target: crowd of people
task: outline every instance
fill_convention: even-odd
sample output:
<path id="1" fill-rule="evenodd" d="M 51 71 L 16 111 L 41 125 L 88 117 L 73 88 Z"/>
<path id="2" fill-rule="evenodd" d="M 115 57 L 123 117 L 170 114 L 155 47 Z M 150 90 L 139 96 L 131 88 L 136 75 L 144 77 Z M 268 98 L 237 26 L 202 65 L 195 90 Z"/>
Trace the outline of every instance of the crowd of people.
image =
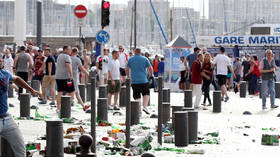
<path id="1" fill-rule="evenodd" d="M 194 48 L 194 52 L 186 57 L 182 56 L 180 58 L 180 76 L 179 89 L 186 90 L 188 81 L 190 84 L 190 88 L 193 92 L 193 96 L 195 97 L 194 108 L 200 108 L 201 98 L 203 94 L 204 96 L 202 106 L 212 106 L 210 95 L 209 96 L 210 88 L 211 83 L 215 90 L 220 89 L 222 93 L 222 101 L 227 102 L 229 98 L 227 91 L 233 89 L 236 94 L 240 89 L 240 81 L 246 81 L 248 86 L 248 94 L 257 96 L 261 93 L 259 88 L 261 88 L 262 97 L 262 108 L 263 110 L 267 109 L 266 104 L 266 98 L 268 95 L 270 96 L 271 108 L 276 108 L 279 106 L 275 105 L 275 95 L 274 82 L 276 81 L 276 77 L 275 72 L 277 69 L 274 58 L 274 55 L 271 49 L 266 50 L 264 59 L 259 59 L 257 55 L 253 55 L 247 54 L 242 59 L 237 56 L 234 60 L 225 53 L 225 48 L 221 47 L 219 54 L 209 53 L 206 48 L 201 49 L 197 47 Z M 208 105 L 205 104 L 208 99 Z M 261 86 L 258 85 L 261 81 Z"/>

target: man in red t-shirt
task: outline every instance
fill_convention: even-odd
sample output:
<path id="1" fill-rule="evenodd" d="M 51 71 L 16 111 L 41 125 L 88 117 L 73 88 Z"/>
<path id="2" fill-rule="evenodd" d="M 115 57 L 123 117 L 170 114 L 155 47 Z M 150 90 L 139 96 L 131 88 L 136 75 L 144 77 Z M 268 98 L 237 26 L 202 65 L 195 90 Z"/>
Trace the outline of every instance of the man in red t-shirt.
<path id="1" fill-rule="evenodd" d="M 38 50 L 38 55 L 36 56 L 34 56 L 34 65 L 33 78 L 31 79 L 35 80 L 39 80 L 40 81 L 39 88 L 40 90 L 40 86 L 42 82 L 42 80 L 44 76 L 44 69 L 43 65 L 44 65 L 45 58 L 42 53 L 42 50 Z"/>
<path id="2" fill-rule="evenodd" d="M 202 92 L 202 77 L 203 75 L 206 79 L 210 80 L 210 77 L 203 72 L 202 69 L 203 56 L 202 54 L 198 54 L 198 58 L 197 60 L 193 62 L 192 67 L 192 74 L 191 79 L 193 86 L 193 91 L 192 95 L 196 97 L 194 104 L 194 108 L 197 109 L 199 108 L 200 100 L 201 102 Z"/>

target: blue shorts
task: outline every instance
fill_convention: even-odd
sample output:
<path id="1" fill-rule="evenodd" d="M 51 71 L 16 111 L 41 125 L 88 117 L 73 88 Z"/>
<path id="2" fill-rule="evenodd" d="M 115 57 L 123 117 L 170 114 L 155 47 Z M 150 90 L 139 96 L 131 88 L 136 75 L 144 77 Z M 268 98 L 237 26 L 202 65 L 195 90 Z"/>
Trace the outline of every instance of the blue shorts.
<path id="1" fill-rule="evenodd" d="M 235 77 L 234 82 L 235 82 L 239 83 L 241 80 L 241 75 L 236 75 L 236 79 Z"/>

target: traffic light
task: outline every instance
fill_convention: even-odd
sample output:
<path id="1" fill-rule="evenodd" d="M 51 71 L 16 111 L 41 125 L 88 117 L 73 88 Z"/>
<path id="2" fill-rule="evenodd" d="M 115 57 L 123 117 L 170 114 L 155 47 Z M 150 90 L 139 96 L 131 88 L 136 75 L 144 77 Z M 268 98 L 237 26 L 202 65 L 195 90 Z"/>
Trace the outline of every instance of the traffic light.
<path id="1" fill-rule="evenodd" d="M 101 13 L 101 25 L 103 29 L 104 27 L 109 25 L 110 21 L 110 2 L 102 0 Z"/>
<path id="2" fill-rule="evenodd" d="M 102 70 L 102 64 L 103 58 L 100 56 L 98 59 L 98 69 L 101 70 Z"/>

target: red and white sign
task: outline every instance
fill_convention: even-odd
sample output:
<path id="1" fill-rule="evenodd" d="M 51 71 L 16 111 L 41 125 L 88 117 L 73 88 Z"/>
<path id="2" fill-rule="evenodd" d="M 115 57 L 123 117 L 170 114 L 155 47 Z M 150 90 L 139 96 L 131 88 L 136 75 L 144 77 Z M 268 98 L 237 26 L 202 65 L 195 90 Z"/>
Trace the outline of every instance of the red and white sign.
<path id="1" fill-rule="evenodd" d="M 75 16 L 78 18 L 83 18 L 87 15 L 87 11 L 86 7 L 82 5 L 79 5 L 75 7 L 74 12 Z"/>

